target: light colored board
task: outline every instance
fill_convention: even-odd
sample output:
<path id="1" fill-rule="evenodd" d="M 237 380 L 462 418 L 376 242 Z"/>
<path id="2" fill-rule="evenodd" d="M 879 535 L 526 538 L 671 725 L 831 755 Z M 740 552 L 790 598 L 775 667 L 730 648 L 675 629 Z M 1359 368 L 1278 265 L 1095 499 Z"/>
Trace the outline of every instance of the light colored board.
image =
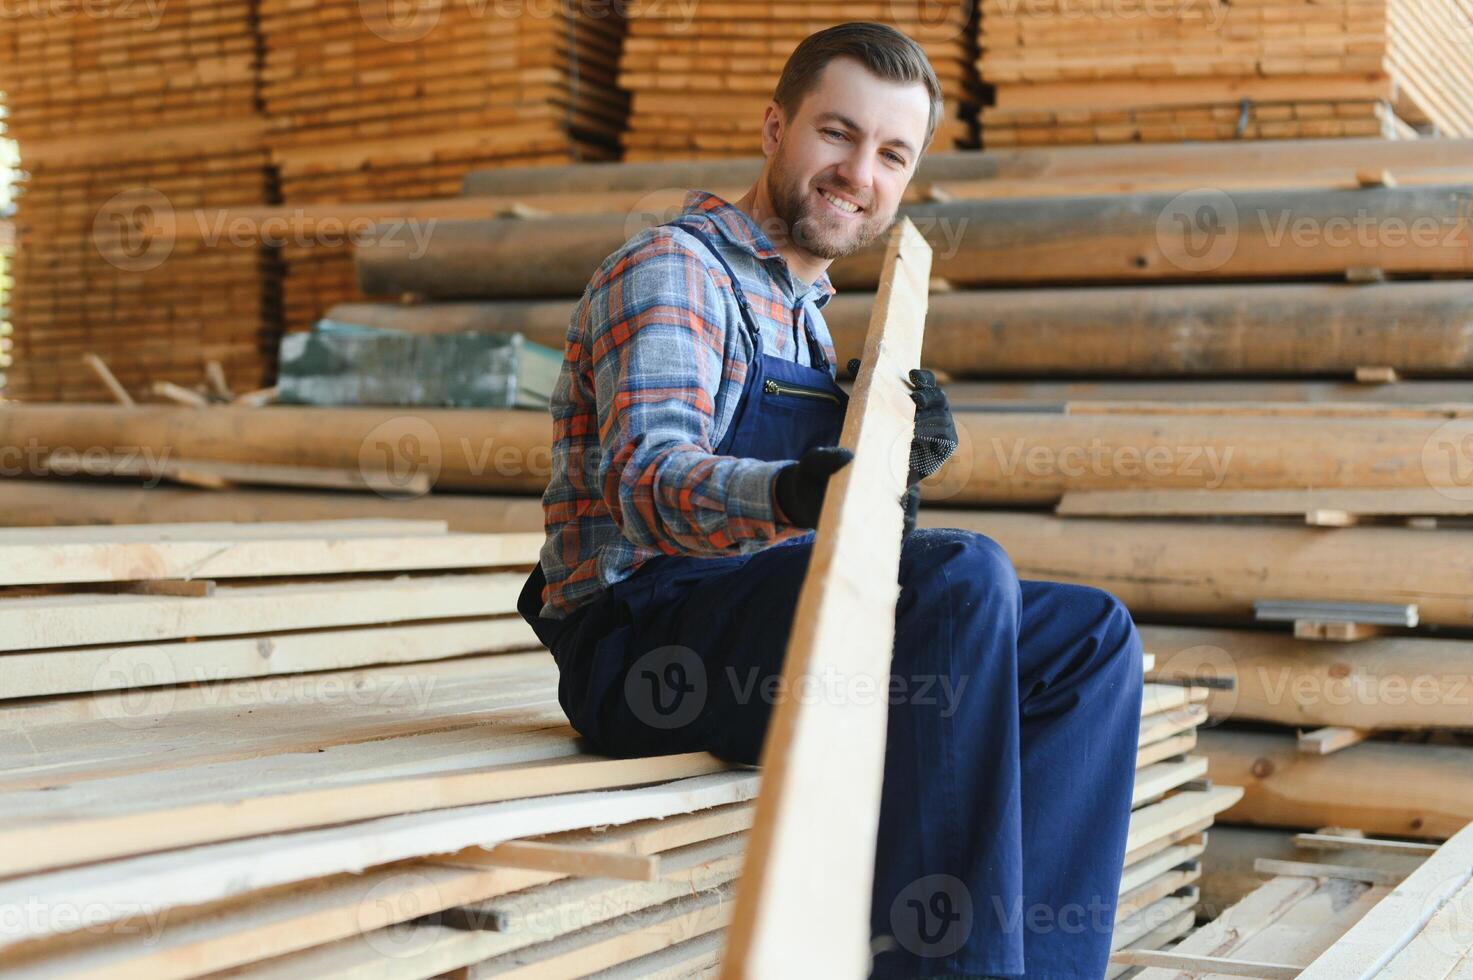
<path id="1" fill-rule="evenodd" d="M 1302 980 L 1368 980 L 1379 975 L 1393 959 L 1405 949 L 1440 910 L 1473 880 L 1473 825 L 1469 825 L 1453 837 L 1352 928 L 1335 945 L 1313 961 L 1301 974 Z"/>
<path id="2" fill-rule="evenodd" d="M 1123 950 L 1112 954 L 1110 960 L 1112 964 L 1173 970 L 1180 971 L 1194 977 L 1204 976 L 1245 977 L 1261 980 L 1297 980 L 1301 967 L 1215 957 L 1147 950 Z"/>
<path id="3" fill-rule="evenodd" d="M 1204 852 L 1206 846 L 1205 839 L 1168 847 L 1159 853 L 1125 868 L 1121 880 L 1121 894 L 1141 887 L 1153 879 L 1183 864 L 1193 861 Z"/>
<path id="4" fill-rule="evenodd" d="M 764 785 L 721 975 L 728 978 L 861 977 L 869 969 L 869 902 L 883 769 L 886 716 L 884 699 L 787 699 L 775 708 L 762 754 Z M 855 452 L 855 460 L 832 478 L 815 537 L 813 555 L 799 600 L 783 670 L 785 690 L 804 690 L 807 678 L 836 673 L 848 683 L 882 688 L 888 677 L 893 644 L 901 516 L 897 503 L 903 492 L 915 410 L 903 379 L 919 363 L 931 266 L 931 249 L 909 220 L 902 219 L 893 230 L 859 375 L 847 411 L 841 443 Z M 832 751 L 836 744 L 845 746 L 841 766 Z"/>
<path id="5" fill-rule="evenodd" d="M 7 599 L 0 602 L 0 651 L 27 650 L 109 643 L 142 642 L 190 637 L 256 633 L 264 622 L 280 630 L 332 627 L 451 617 L 499 615 L 512 612 L 526 576 L 517 572 L 483 574 L 361 579 L 285 585 L 222 586 L 209 598 L 152 596 L 123 594 L 81 594 Z"/>
<path id="6" fill-rule="evenodd" d="M 541 646 L 535 634 L 522 618 L 508 616 L 492 618 L 181 641 L 80 647 L 0 655 L 0 700 L 37 696 L 151 688 L 163 685 L 210 682 L 312 671 L 338 670 L 372 664 L 409 663 L 494 651 L 526 649 Z"/>
<path id="7" fill-rule="evenodd" d="M 1429 856 L 1437 851 L 1438 845 L 1418 842 L 1387 840 L 1341 835 L 1305 833 L 1294 835 L 1295 846 L 1309 850 L 1348 850 L 1378 852 L 1419 857 Z"/>
<path id="8" fill-rule="evenodd" d="M 66 931 L 65 909 L 83 907 L 92 910 L 99 923 L 131 916 L 157 917 L 171 909 L 227 900 L 252 892 L 474 846 L 490 846 L 515 838 L 600 824 L 619 825 L 745 802 L 755 797 L 759 778 L 751 772 L 726 772 L 641 788 L 580 793 L 373 819 L 353 824 L 194 847 L 18 878 L 0 883 L 0 904 L 30 904 L 41 913 L 22 921 L 0 922 L 0 947 Z"/>
<path id="9" fill-rule="evenodd" d="M 191 542 L 205 540 L 238 540 L 276 539 L 411 536 L 427 536 L 447 533 L 448 523 L 442 520 L 403 520 L 345 519 L 341 520 L 261 521 L 244 523 L 226 522 L 168 522 L 141 524 L 89 525 L 49 528 L 8 527 L 0 530 L 0 547 L 53 544 L 75 546 L 165 542 Z"/>
<path id="10" fill-rule="evenodd" d="M 1338 727 L 1327 727 L 1299 734 L 1297 743 L 1299 751 L 1314 755 L 1326 755 L 1352 746 L 1364 741 L 1374 733 L 1361 729 Z"/>
<path id="11" fill-rule="evenodd" d="M 535 564 L 544 536 L 535 534 L 479 535 L 443 534 L 424 536 L 396 534 L 379 538 L 366 536 L 239 540 L 225 537 L 150 542 L 136 541 L 108 544 L 0 544 L 0 585 L 56 584 L 159 579 L 207 579 L 468 568 Z"/>
<path id="12" fill-rule="evenodd" d="M 1229 786 L 1216 786 L 1208 790 L 1183 792 L 1132 813 L 1126 845 L 1127 854 L 1153 839 L 1212 817 L 1233 805 L 1242 795 L 1241 788 Z"/>
<path id="13" fill-rule="evenodd" d="M 1205 777 L 1208 769 L 1208 761 L 1201 757 L 1190 757 L 1179 762 L 1164 762 L 1137 769 L 1132 798 L 1132 809 L 1188 782 Z"/>
<path id="14" fill-rule="evenodd" d="M 607 760 L 585 757 L 475 771 L 384 779 L 319 789 L 300 789 L 221 802 L 208 800 L 171 807 L 141 797 L 128 808 L 99 805 L 90 810 L 67 810 L 66 792 L 11 793 L 4 804 L 11 812 L 30 809 L 29 816 L 6 819 L 0 838 L 0 874 L 15 874 L 197 844 L 375 817 L 520 798 L 672 780 L 719 771 L 727 765 L 704 752 L 645 759 Z M 43 802 L 30 798 L 40 795 L 54 798 Z"/>

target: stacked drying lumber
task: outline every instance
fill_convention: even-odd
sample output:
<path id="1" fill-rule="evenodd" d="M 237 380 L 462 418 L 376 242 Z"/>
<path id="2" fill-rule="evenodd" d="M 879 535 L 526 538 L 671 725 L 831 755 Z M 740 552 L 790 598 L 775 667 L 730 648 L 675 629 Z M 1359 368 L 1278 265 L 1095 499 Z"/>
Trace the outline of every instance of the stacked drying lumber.
<path id="1" fill-rule="evenodd" d="M 17 240 L 10 313 L 15 329 L 15 368 L 9 375 L 7 393 L 28 400 L 98 400 L 109 390 L 81 363 L 84 352 L 99 355 L 124 387 L 138 395 L 150 381 L 197 382 L 210 361 L 218 361 L 238 389 L 264 385 L 275 340 L 277 273 L 271 257 L 255 240 L 239 241 L 224 228 L 202 229 L 186 241 L 153 235 L 147 227 L 162 211 L 183 215 L 195 208 L 258 207 L 274 199 L 256 103 L 257 54 L 252 11 L 247 4 L 217 0 L 191 1 L 94 16 L 59 7 L 41 16 L 6 17 L 0 27 L 0 85 L 6 93 L 8 135 L 18 140 L 23 171 L 18 179 Z"/>
<path id="2" fill-rule="evenodd" d="M 582 5 L 493 7 L 455 4 L 427 8 L 405 18 L 390 5 L 341 2 L 306 6 L 281 0 L 261 4 L 260 25 L 265 51 L 261 96 L 272 124 L 269 142 L 280 173 L 282 199 L 290 206 L 425 198 L 453 194 L 467 170 L 488 166 L 541 165 L 613 158 L 627 102 L 613 83 L 624 26 L 617 6 Z M 308 328 L 331 304 L 355 297 L 347 247 L 367 230 L 355 222 L 294 237 L 283 246 L 285 323 L 288 330 Z M 413 251 L 415 229 L 405 229 L 394 240 Z"/>
<path id="3" fill-rule="evenodd" d="M 776 3 L 765 0 L 732 0 L 719 4 L 647 4 L 632 9 L 628 36 L 620 61 L 619 84 L 631 93 L 629 128 L 624 135 L 625 159 L 722 158 L 760 153 L 760 121 L 787 60 L 802 39 L 822 29 L 853 20 L 879 21 L 895 27 L 922 44 L 941 82 L 947 109 L 933 144 L 939 149 L 976 146 L 976 110 L 982 99 L 975 71 L 975 8 L 962 0 L 894 0 L 841 4 L 828 0 Z"/>
<path id="4" fill-rule="evenodd" d="M 30 912 L 0 924 L 0 967 L 8 976 L 191 977 L 245 967 L 252 975 L 347 976 L 373 965 L 396 976 L 427 976 L 469 964 L 482 976 L 513 960 L 569 975 L 569 962 L 586 972 L 659 958 L 695 963 L 712 955 L 698 939 L 724 922 L 758 779 L 702 754 L 616 761 L 585 755 L 558 707 L 556 668 L 511 606 L 542 535 L 457 535 L 427 523 L 382 522 L 79 529 L 62 535 L 10 530 L 0 535 L 5 571 L 0 618 L 7 618 L 4 743 L 0 903 Z"/>
<path id="5" fill-rule="evenodd" d="M 1215 815 L 1231 806 L 1242 793 L 1235 787 L 1213 786 L 1205 780 L 1208 760 L 1193 754 L 1198 728 L 1208 720 L 1202 703 L 1208 693 L 1203 689 L 1147 683 L 1145 691 L 1132 813 L 1112 949 L 1157 949 L 1188 931 L 1194 922 L 1202 871 L 1201 859 Z"/>
<path id="6" fill-rule="evenodd" d="M 1140 980 L 1191 980 L 1204 977 L 1249 976 L 1287 980 L 1340 980 L 1353 976 L 1369 980 L 1461 980 L 1473 959 L 1473 939 L 1466 929 L 1466 917 L 1473 904 L 1473 829 L 1470 825 L 1440 848 L 1423 847 L 1351 833 L 1299 835 L 1302 860 L 1261 859 L 1256 863 L 1260 873 L 1274 876 L 1167 952 L 1116 954 L 1116 964 L 1148 967 L 1135 975 Z M 1348 863 L 1334 863 L 1325 857 L 1326 851 L 1356 856 Z M 1383 858 L 1374 868 L 1359 855 Z"/>
<path id="7" fill-rule="evenodd" d="M 989 0 L 982 7 L 979 71 L 996 93 L 996 105 L 984 111 L 984 139 L 988 146 L 1409 135 L 1408 124 L 1430 125 L 1443 135 L 1473 135 L 1473 54 L 1465 43 L 1473 33 L 1473 12 L 1460 0 L 1435 5 L 1416 0 L 1259 0 L 1246 4 L 1205 3 L 1137 9 L 1131 17 L 1110 4 L 1029 3 Z"/>

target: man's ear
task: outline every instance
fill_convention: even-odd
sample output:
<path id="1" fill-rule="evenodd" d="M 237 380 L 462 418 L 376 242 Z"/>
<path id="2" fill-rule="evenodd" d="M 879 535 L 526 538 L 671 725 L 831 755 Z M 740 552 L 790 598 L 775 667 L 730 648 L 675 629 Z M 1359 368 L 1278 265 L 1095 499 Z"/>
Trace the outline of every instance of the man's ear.
<path id="1" fill-rule="evenodd" d="M 764 156 L 770 157 L 775 153 L 786 123 L 782 108 L 775 102 L 770 102 L 765 109 L 762 130 L 762 139 Z"/>

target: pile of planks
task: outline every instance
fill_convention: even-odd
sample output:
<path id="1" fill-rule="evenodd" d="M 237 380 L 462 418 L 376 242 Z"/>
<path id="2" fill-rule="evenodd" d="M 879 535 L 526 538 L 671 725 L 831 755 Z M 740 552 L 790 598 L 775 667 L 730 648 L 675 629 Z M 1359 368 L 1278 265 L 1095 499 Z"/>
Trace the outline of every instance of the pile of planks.
<path id="1" fill-rule="evenodd" d="M 942 84 L 947 109 L 933 144 L 938 149 L 976 146 L 976 112 L 982 100 L 975 69 L 975 6 L 961 0 L 900 0 L 839 4 L 831 1 L 775 3 L 764 0 L 733 0 L 719 4 L 650 4 L 633 7 L 620 64 L 619 84 L 631 94 L 631 114 L 623 142 L 626 160 L 721 158 L 760 153 L 760 121 L 787 59 L 802 40 L 814 32 L 848 21 L 863 20 L 882 22 L 898 28 L 923 46 Z"/>
<path id="2" fill-rule="evenodd" d="M 1191 753 L 1197 742 L 1197 729 L 1207 722 L 1206 689 L 1147 683 L 1143 700 L 1140 743 L 1129 833 L 1112 949 L 1155 950 L 1177 939 L 1193 927 L 1200 895 L 1201 861 L 1215 816 L 1242 797 L 1238 787 L 1212 785 L 1206 778 L 1207 760 Z M 1113 968 L 1110 978 L 1125 971 Z"/>
<path id="3" fill-rule="evenodd" d="M 1245 4 L 1213 2 L 1157 5 L 984 0 L 981 20 L 979 72 L 995 93 L 995 105 L 983 111 L 984 141 L 990 146 L 1365 136 L 1412 137 L 1411 125 L 1451 136 L 1473 136 L 1473 10 L 1462 0 L 1431 4 L 1420 0 L 1258 0 Z"/>
<path id="4" fill-rule="evenodd" d="M 1295 841 L 1312 860 L 1259 860 L 1258 872 L 1274 876 L 1166 953 L 1116 953 L 1117 964 L 1148 967 L 1134 975 L 1140 980 L 1190 980 L 1201 977 L 1250 976 L 1283 980 L 1336 980 L 1355 976 L 1371 980 L 1458 980 L 1467 976 L 1473 947 L 1465 922 L 1473 900 L 1473 827 L 1469 825 L 1441 847 L 1373 838 L 1357 833 L 1301 834 Z"/>
<path id="5" fill-rule="evenodd" d="M 280 177 L 282 199 L 288 206 L 413 199 L 454 194 L 466 170 L 490 166 L 539 165 L 614 158 L 628 103 L 614 83 L 624 26 L 619 5 L 434 5 L 405 16 L 391 4 L 360 4 L 352 0 L 309 6 L 278 0 L 268 0 L 260 5 L 259 26 L 265 52 L 260 94 L 271 125 L 268 140 Z M 282 244 L 284 325 L 288 331 L 307 328 L 333 304 L 357 297 L 351 274 L 349 243 L 366 229 L 348 223 L 301 234 Z"/>
<path id="6" fill-rule="evenodd" d="M 277 267 L 256 241 L 179 239 L 154 235 L 147 226 L 159 212 L 184 213 L 196 207 L 243 207 L 270 203 L 273 191 L 256 103 L 258 58 L 253 18 L 248 5 L 217 0 L 189 0 L 152 9 L 94 12 L 58 7 L 6 17 L 0 25 L 0 87 L 6 92 L 7 127 L 21 154 L 10 318 L 15 326 L 15 365 L 8 378 L 7 395 L 28 400 L 105 400 L 107 388 L 80 362 L 84 352 L 101 356 L 124 386 L 137 394 L 151 381 L 193 382 L 216 360 L 240 389 L 262 387 L 275 341 Z"/>
<path id="7" fill-rule="evenodd" d="M 608 969 L 618 976 L 690 975 L 715 960 L 758 779 L 704 754 L 614 761 L 585 754 L 558 706 L 556 668 L 512 607 L 542 535 L 450 534 L 433 522 L 365 521 L 248 525 L 211 524 L 0 532 L 7 667 L 3 698 L 5 846 L 0 849 L 0 903 L 16 911 L 0 928 L 0 967 L 9 976 L 194 977 L 238 968 L 260 976 L 421 976 L 467 967 L 471 976 L 495 976 L 513 964 L 530 976 L 568 976 Z"/>

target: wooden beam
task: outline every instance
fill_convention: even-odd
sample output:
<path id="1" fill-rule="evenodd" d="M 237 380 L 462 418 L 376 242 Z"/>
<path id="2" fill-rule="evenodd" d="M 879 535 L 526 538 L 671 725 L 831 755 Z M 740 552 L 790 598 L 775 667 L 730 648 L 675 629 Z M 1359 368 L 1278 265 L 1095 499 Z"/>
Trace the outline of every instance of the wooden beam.
<path id="1" fill-rule="evenodd" d="M 1473 768 L 1473 747 L 1371 741 L 1328 756 L 1311 756 L 1298 752 L 1294 736 L 1219 729 L 1201 731 L 1197 751 L 1210 759 L 1209 774 L 1214 781 L 1243 787 L 1243 797 L 1227 817 L 1231 822 L 1312 830 L 1329 824 L 1362 827 L 1366 832 L 1397 837 L 1440 838 L 1452 835 L 1473 819 L 1473 782 L 1465 777 Z"/>
<path id="2" fill-rule="evenodd" d="M 1262 874 L 1325 878 L 1333 878 L 1376 885 L 1396 885 L 1405 878 L 1405 874 L 1372 868 L 1261 858 L 1255 862 L 1254 869 Z"/>
<path id="3" fill-rule="evenodd" d="M 1318 833 L 1302 833 L 1294 835 L 1295 846 L 1310 850 L 1343 850 L 1364 851 L 1403 855 L 1413 857 L 1423 857 L 1436 853 L 1439 845 L 1406 841 L 1388 840 Z"/>
<path id="4" fill-rule="evenodd" d="M 90 352 L 83 355 L 83 362 L 99 379 L 107 389 L 117 403 L 126 407 L 133 407 L 135 402 L 102 359 L 95 354 Z"/>
<path id="5" fill-rule="evenodd" d="M 1157 968 L 1183 972 L 1193 976 L 1217 975 L 1256 978 L 1260 980 L 1297 980 L 1302 968 L 1295 966 L 1230 959 L 1218 956 L 1204 956 L 1148 950 L 1122 950 L 1111 954 L 1109 962 L 1121 965 L 1148 968 Z"/>
<path id="6" fill-rule="evenodd" d="M 1356 527 L 1327 531 L 1305 527 L 1156 520 L 1123 521 L 1062 518 L 1046 515 L 922 507 L 920 525 L 975 530 L 996 540 L 1007 552 L 1021 577 L 1088 584 L 1113 592 L 1138 616 L 1170 613 L 1251 619 L 1255 600 L 1389 602 L 1417 605 L 1422 624 L 1473 626 L 1473 608 L 1460 597 L 1473 593 L 1473 567 L 1465 559 L 1473 549 L 1473 532 L 1448 527 L 1432 535 L 1420 530 L 1391 527 Z"/>
<path id="7" fill-rule="evenodd" d="M 1208 690 L 1206 705 L 1212 716 L 1225 720 L 1270 722 L 1289 727 L 1364 730 L 1417 730 L 1465 728 L 1473 699 L 1473 649 L 1465 641 L 1425 637 L 1389 637 L 1368 639 L 1350 646 L 1298 640 L 1286 634 L 1259 630 L 1141 625 L 1143 644 L 1159 657 L 1149 679 L 1183 682 L 1227 681 L 1230 687 Z"/>
<path id="8" fill-rule="evenodd" d="M 722 973 L 724 978 L 861 977 L 868 973 L 869 905 L 882 781 L 887 710 L 883 699 L 802 700 L 788 697 L 775 707 L 763 751 L 763 787 Z M 887 684 L 894 641 L 901 516 L 897 503 L 903 491 L 914 411 L 905 380 L 907 372 L 919 364 L 931 267 L 931 249 L 908 220 L 900 220 L 893 230 L 861 369 L 846 416 L 840 444 L 855 451 L 854 461 L 834 476 L 826 496 L 782 671 L 785 690 L 803 690 L 807 678 L 832 673 L 875 691 Z M 836 743 L 845 746 L 841 765 L 832 752 Z"/>

